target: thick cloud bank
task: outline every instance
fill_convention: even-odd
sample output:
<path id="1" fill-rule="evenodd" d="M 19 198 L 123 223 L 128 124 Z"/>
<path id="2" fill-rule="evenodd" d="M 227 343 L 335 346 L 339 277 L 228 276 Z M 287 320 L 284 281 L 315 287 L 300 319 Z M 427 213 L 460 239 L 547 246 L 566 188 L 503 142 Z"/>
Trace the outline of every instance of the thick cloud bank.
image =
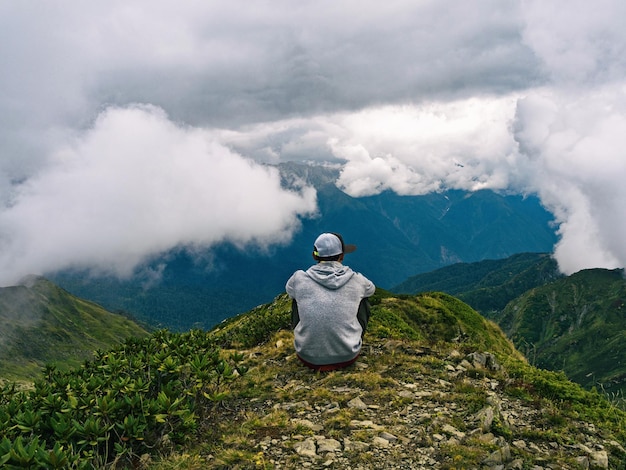
<path id="1" fill-rule="evenodd" d="M 537 195 L 555 216 L 561 238 L 554 253 L 566 273 L 589 267 L 626 267 L 625 151 L 626 97 L 626 3 L 621 0 L 481 0 L 457 3 L 453 9 L 446 2 L 389 1 L 245 1 L 183 2 L 118 0 L 99 2 L 68 1 L 41 3 L 0 1 L 0 90 L 0 284 L 22 275 L 78 266 L 126 275 L 151 256 L 176 247 L 207 246 L 222 241 L 263 246 L 287 241 L 298 225 L 298 218 L 315 214 L 315 194 L 305 187 L 298 192 L 281 190 L 277 173 L 260 164 L 293 161 L 331 162 L 344 165 L 338 185 L 355 197 L 392 189 L 400 194 L 420 194 L 447 188 L 490 189 Z"/>
<path id="2" fill-rule="evenodd" d="M 175 125 L 161 110 L 151 107 L 132 107 L 124 109 L 113 108 L 103 112 L 89 129 L 72 140 L 68 146 L 57 149 L 48 165 L 17 188 L 9 206 L 0 213 L 1 240 L 0 261 L 0 282 L 14 282 L 17 276 L 69 267 L 92 268 L 126 277 L 145 259 L 177 246 L 207 246 L 225 240 L 241 244 L 283 243 L 288 241 L 293 230 L 298 228 L 298 216 L 311 215 L 317 206 L 314 189 L 304 187 L 300 193 L 281 190 L 278 172 L 233 153 L 217 142 L 206 131 Z"/>
<path id="3" fill-rule="evenodd" d="M 563 271 L 570 273 L 586 267 L 624 267 L 626 263 L 626 220 L 625 215 L 626 187 L 623 180 L 626 175 L 626 88 L 621 85 L 617 87 L 610 86 L 574 98 L 553 93 L 535 94 L 519 102 L 517 110 L 515 135 L 523 155 L 533 169 L 529 183 L 547 207 L 561 223 L 559 230 L 561 239 L 554 252 Z"/>

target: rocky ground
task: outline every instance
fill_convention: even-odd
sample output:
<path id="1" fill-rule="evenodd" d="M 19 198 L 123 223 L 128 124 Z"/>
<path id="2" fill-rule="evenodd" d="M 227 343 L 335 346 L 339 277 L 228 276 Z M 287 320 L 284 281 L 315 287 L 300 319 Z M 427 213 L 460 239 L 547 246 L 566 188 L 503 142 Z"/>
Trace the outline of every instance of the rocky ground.
<path id="1" fill-rule="evenodd" d="M 490 353 L 464 350 L 450 345 L 426 348 L 399 341 L 381 341 L 366 346 L 361 359 L 347 370 L 316 374 L 301 366 L 294 358 L 290 334 L 283 331 L 267 349 L 248 351 L 252 365 L 248 386 L 257 392 L 232 406 L 229 423 L 218 423 L 216 431 L 229 435 L 205 460 L 208 466 L 227 468 L 397 469 L 595 469 L 626 468 L 625 446 L 580 417 L 564 402 L 536 399 L 522 379 L 515 377 Z"/>

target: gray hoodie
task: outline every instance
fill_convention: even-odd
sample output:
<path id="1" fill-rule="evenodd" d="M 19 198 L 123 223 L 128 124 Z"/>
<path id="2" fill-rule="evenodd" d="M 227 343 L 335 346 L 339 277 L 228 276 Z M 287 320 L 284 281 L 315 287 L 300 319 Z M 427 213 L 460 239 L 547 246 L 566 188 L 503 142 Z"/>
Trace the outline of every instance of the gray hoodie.
<path id="1" fill-rule="evenodd" d="M 300 320 L 294 330 L 294 346 L 298 355 L 307 362 L 318 365 L 333 364 L 350 361 L 357 356 L 361 348 L 362 328 L 357 319 L 357 310 L 362 299 L 373 295 L 375 288 L 374 284 L 364 276 L 339 262 L 332 261 L 319 263 L 310 267 L 306 272 L 301 270 L 296 271 L 287 282 L 286 289 L 290 297 L 296 300 Z"/>

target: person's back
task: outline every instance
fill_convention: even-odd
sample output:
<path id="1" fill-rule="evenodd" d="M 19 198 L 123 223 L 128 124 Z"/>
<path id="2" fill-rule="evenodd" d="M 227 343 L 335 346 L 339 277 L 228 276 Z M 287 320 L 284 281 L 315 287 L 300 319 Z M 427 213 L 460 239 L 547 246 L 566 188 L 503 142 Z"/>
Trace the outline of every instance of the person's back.
<path id="1" fill-rule="evenodd" d="M 330 370 L 348 365 L 355 361 L 360 352 L 363 336 L 369 317 L 369 306 L 366 299 L 376 291 L 373 283 L 365 277 L 342 264 L 344 254 L 353 251 L 356 247 L 344 244 L 341 235 L 326 233 L 319 236 L 314 245 L 313 258 L 319 262 L 305 271 L 296 271 L 287 282 L 286 290 L 293 300 L 294 346 L 298 356 L 306 365 L 315 369 Z"/>

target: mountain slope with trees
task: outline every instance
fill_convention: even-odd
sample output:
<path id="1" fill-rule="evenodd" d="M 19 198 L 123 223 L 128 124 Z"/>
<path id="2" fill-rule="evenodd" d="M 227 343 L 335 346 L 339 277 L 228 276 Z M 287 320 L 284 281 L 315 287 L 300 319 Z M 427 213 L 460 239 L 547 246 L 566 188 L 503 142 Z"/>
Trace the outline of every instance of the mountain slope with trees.
<path id="1" fill-rule="evenodd" d="M 372 299 L 372 319 L 360 360 L 345 370 L 314 374 L 294 359 L 288 297 L 284 294 L 209 331 L 193 330 L 184 334 L 159 331 L 143 339 L 132 339 L 67 373 L 50 368 L 32 390 L 20 391 L 5 386 L 0 393 L 0 465 L 11 467 L 50 468 L 242 469 L 263 468 L 403 468 L 426 469 L 478 468 L 621 468 L 626 461 L 626 413 L 598 393 L 586 391 L 561 375 L 530 367 L 498 328 L 462 302 L 442 293 L 400 297 L 379 290 Z"/>
<path id="2" fill-rule="evenodd" d="M 430 272 L 416 275 L 409 278 L 390 290 L 399 293 L 415 293 L 431 291 L 441 291 L 455 296 L 471 305 L 474 309 L 487 316 L 501 312 L 509 302 L 532 288 L 539 286 L 563 276 L 559 271 L 556 261 L 547 253 L 519 253 L 504 259 L 488 260 L 471 263 L 459 263 Z"/>
<path id="3" fill-rule="evenodd" d="M 623 270 L 590 269 L 581 271 L 572 275 L 532 289 L 510 302 L 502 312 L 492 317 L 525 355 L 538 366 L 553 370 L 562 370 L 573 380 L 587 387 L 597 386 L 610 393 L 626 394 L 626 283 Z"/>
<path id="4" fill-rule="evenodd" d="M 140 337 L 147 334 L 145 329 L 130 319 L 120 315 L 110 313 L 94 303 L 77 298 L 50 282 L 42 278 L 31 278 L 24 285 L 0 288 L 0 322 L 3 326 L 0 330 L 0 377 L 16 380 L 32 380 L 41 375 L 42 368 L 48 364 L 64 368 L 77 366 L 83 361 L 92 357 L 94 352 L 99 349 L 108 349 L 130 337 Z"/>
<path id="5" fill-rule="evenodd" d="M 564 371 L 568 377 L 588 388 L 598 386 L 608 393 L 626 394 L 626 318 L 624 311 L 626 300 L 626 283 L 623 270 L 589 269 L 565 277 L 559 273 L 555 262 L 548 254 L 518 254 L 502 260 L 458 264 L 412 277 L 392 290 L 413 293 L 435 290 L 449 293 L 466 302 L 486 317 L 498 323 L 515 344 L 534 364 L 551 370 Z"/>

